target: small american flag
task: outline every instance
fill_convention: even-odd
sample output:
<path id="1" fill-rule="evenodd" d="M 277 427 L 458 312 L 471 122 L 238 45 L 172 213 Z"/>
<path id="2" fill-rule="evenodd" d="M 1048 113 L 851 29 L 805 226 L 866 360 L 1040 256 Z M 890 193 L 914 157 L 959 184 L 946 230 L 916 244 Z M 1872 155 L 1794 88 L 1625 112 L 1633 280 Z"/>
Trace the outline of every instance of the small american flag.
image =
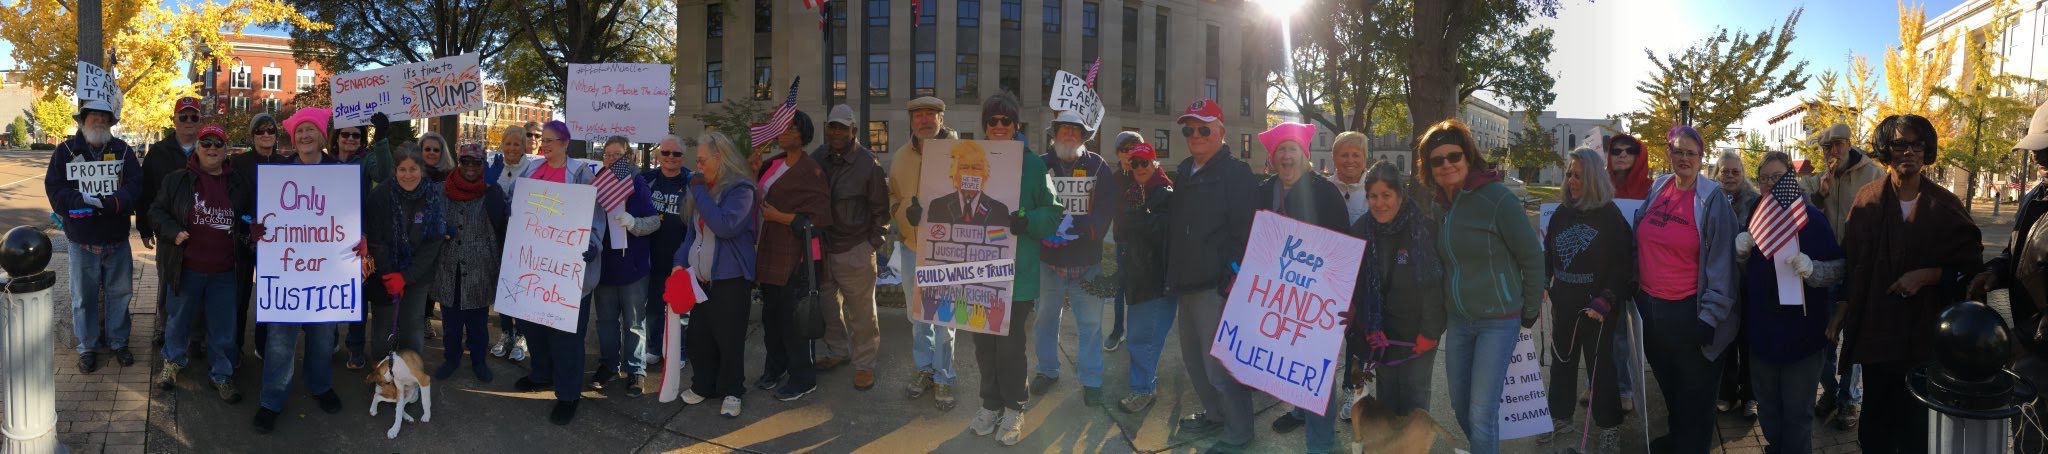
<path id="1" fill-rule="evenodd" d="M 827 30 L 829 18 L 829 9 L 826 7 L 829 0 L 803 0 L 806 9 L 817 9 L 819 12 L 819 30 Z"/>
<path id="2" fill-rule="evenodd" d="M 1085 77 L 1086 85 L 1089 88 L 1094 88 L 1096 79 L 1099 72 L 1101 61 L 1099 56 L 1091 65 Z"/>
<path id="3" fill-rule="evenodd" d="M 1802 189 L 1789 171 L 1770 187 L 1767 199 L 1761 203 L 1749 223 L 1749 229 L 1756 243 L 1757 250 L 1767 258 L 1775 259 L 1778 253 L 1797 236 L 1798 232 L 1807 224 L 1806 203 L 1802 196 Z"/>
<path id="4" fill-rule="evenodd" d="M 788 129 L 796 111 L 796 102 L 800 77 L 792 80 L 787 98 L 784 103 L 775 110 L 767 122 L 750 128 L 751 144 L 757 148 L 775 139 Z"/>
<path id="5" fill-rule="evenodd" d="M 633 191 L 634 166 L 628 158 L 622 157 L 600 172 L 594 183 L 597 190 L 598 201 L 605 212 L 613 212 L 619 209 Z"/>
<path id="6" fill-rule="evenodd" d="M 911 0 L 912 16 L 912 21 L 913 29 L 917 28 L 921 21 L 922 15 L 922 0 Z"/>

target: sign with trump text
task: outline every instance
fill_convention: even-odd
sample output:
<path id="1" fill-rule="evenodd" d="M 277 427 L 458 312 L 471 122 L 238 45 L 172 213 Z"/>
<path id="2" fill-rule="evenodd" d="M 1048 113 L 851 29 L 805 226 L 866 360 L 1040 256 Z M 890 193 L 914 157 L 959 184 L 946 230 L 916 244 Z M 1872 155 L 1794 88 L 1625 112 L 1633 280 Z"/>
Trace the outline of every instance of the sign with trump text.
<path id="1" fill-rule="evenodd" d="M 1238 381 L 1304 409 L 1323 415 L 1344 371 L 1339 356 L 1346 326 L 1338 314 L 1348 312 L 1366 241 L 1267 211 L 1257 211 L 1239 271 L 1231 288 L 1209 354 L 1219 359 Z"/>

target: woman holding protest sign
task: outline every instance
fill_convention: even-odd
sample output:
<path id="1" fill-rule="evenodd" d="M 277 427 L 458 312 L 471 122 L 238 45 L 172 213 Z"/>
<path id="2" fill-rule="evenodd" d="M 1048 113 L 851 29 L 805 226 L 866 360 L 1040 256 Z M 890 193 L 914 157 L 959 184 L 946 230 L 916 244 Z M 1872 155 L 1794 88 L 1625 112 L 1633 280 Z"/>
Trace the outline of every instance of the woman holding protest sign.
<path id="1" fill-rule="evenodd" d="M 1613 187 L 1601 151 L 1584 146 L 1571 153 L 1567 170 L 1564 198 L 1544 229 L 1545 263 L 1551 277 L 1545 294 L 1552 307 L 1551 346 L 1554 353 L 1548 388 L 1548 400 L 1554 429 L 1537 440 L 1546 443 L 1559 434 L 1571 434 L 1573 413 L 1578 409 L 1577 396 L 1582 385 L 1578 378 L 1581 363 L 1591 368 L 1592 386 L 1589 411 L 1592 424 L 1600 428 L 1593 452 L 1608 453 L 1618 452 L 1619 426 L 1623 419 L 1618 388 L 1621 378 L 1614 367 L 1615 333 L 1622 319 L 1610 316 L 1627 303 L 1636 274 L 1634 235 L 1627 220 L 1613 200 Z M 1573 437 L 1572 442 L 1584 449 L 1586 437 Z"/>
<path id="2" fill-rule="evenodd" d="M 1131 393 L 1117 403 L 1126 414 L 1145 411 L 1155 400 L 1158 361 L 1175 318 L 1176 308 L 1164 286 L 1166 224 L 1163 215 L 1167 200 L 1173 193 L 1173 183 L 1159 167 L 1151 145 L 1138 141 L 1131 145 L 1125 164 L 1130 171 L 1118 187 L 1124 189 L 1123 210 L 1113 224 L 1122 260 L 1117 274 L 1129 304 L 1127 311 Z"/>
<path id="3" fill-rule="evenodd" d="M 255 187 L 257 183 L 257 166 L 263 164 L 287 164 L 293 157 L 292 150 L 286 146 L 283 132 L 277 120 L 268 113 L 258 113 L 251 119 L 249 135 L 249 151 L 233 155 L 229 159 L 233 177 L 243 187 L 252 189 L 240 195 L 237 202 L 253 207 L 255 202 Z M 247 343 L 244 335 L 245 331 L 254 320 L 251 307 L 254 265 L 240 268 L 240 274 L 237 278 L 237 328 L 235 334 L 235 345 L 238 358 Z M 263 353 L 262 341 L 267 337 L 267 325 L 257 324 L 254 334 L 254 353 L 260 361 Z M 255 263 L 255 252 L 253 247 L 243 247 L 238 259 L 245 263 Z"/>
<path id="4" fill-rule="evenodd" d="M 446 380 L 459 368 L 466 346 L 471 362 L 473 372 L 480 382 L 490 383 L 494 376 L 485 361 L 488 338 L 488 314 L 495 299 L 500 262 L 509 215 L 508 201 L 500 188 L 485 181 L 485 154 L 480 144 L 464 144 L 457 155 L 455 170 L 442 185 L 441 200 L 447 233 L 444 255 L 436 272 L 431 296 L 442 306 L 444 361 L 434 374 L 436 380 Z"/>
<path id="5" fill-rule="evenodd" d="M 234 349 L 234 331 L 240 327 L 234 314 L 237 268 L 248 267 L 234 260 L 249 242 L 245 217 L 254 205 L 240 203 L 252 189 L 242 185 L 226 162 L 226 131 L 215 124 L 200 128 L 194 153 L 188 158 L 187 167 L 168 174 L 149 211 L 149 221 L 154 223 L 162 250 L 163 288 L 167 293 L 168 326 L 162 353 L 164 361 L 158 384 L 166 391 L 175 389 L 180 370 L 190 364 L 188 345 L 196 325 L 204 325 L 203 337 L 212 386 L 224 402 L 239 403 L 242 394 L 231 381 L 240 351 Z"/>
<path id="6" fill-rule="evenodd" d="M 268 327 L 263 346 L 264 350 L 259 408 L 254 418 L 254 429 L 259 435 L 272 432 L 288 396 L 287 392 L 293 377 L 293 364 L 303 334 L 305 353 L 302 366 L 307 390 L 311 393 L 322 411 L 329 414 L 339 413 L 342 408 L 338 395 L 332 391 L 333 371 L 332 359 L 340 323 L 276 323 Z M 290 142 L 296 153 L 290 163 L 294 165 L 332 164 L 337 162 L 326 151 L 331 111 L 325 108 L 308 107 L 300 109 L 283 122 L 284 130 L 289 132 Z M 252 237 L 263 238 L 266 230 L 260 223 L 251 227 Z M 364 291 L 372 286 L 363 285 Z"/>
<path id="7" fill-rule="evenodd" d="M 1027 380 L 1030 371 L 1026 352 L 1033 326 L 1035 302 L 1039 295 L 1041 242 L 1058 224 L 1064 211 L 1052 189 L 1049 172 L 1041 159 L 1027 157 L 1021 160 L 1019 206 L 1010 216 L 1010 233 L 1017 235 L 1015 263 L 1019 263 L 1011 294 L 1008 335 L 996 335 L 971 332 L 966 335 L 974 346 L 977 361 L 982 366 L 979 396 L 983 402 L 968 426 L 976 436 L 995 434 L 999 443 L 1010 446 L 1021 442 L 1024 406 L 1030 397 Z M 1019 101 L 1009 92 L 1000 92 L 984 100 L 981 121 L 987 138 L 994 141 L 1019 140 Z M 942 137 L 952 134 L 947 130 Z"/>
<path id="8" fill-rule="evenodd" d="M 1652 442 L 1652 452 L 1705 452 L 1712 447 L 1714 405 L 1722 362 L 1718 360 L 1737 332 L 1740 320 L 1732 317 L 1735 299 L 1734 239 L 1738 226 L 1732 208 L 1720 194 L 1718 181 L 1701 177 L 1703 139 L 1691 126 L 1679 125 L 1666 133 L 1672 174 L 1659 177 L 1652 185 L 1646 203 L 1634 213 L 1640 283 L 1636 305 L 1644 324 L 1646 356 L 1664 394 L 1667 407 L 1667 435 Z"/>
<path id="9" fill-rule="evenodd" d="M 520 321 L 519 330 L 533 345 L 528 375 L 513 384 L 516 391 L 527 393 L 552 388 L 557 399 L 548 419 L 554 425 L 566 425 L 573 421 L 583 390 L 585 330 L 562 331 L 544 324 Z M 598 175 L 593 162 L 567 157 L 567 147 L 571 137 L 567 124 L 561 121 L 551 121 L 542 126 L 538 159 L 524 159 L 513 174 L 515 178 L 501 180 L 500 185 L 510 194 L 517 195 L 517 184 L 521 178 L 575 185 L 590 185 Z M 582 257 L 585 272 L 581 290 L 583 294 L 574 327 L 588 326 L 594 291 L 601 274 L 602 263 L 597 260 L 604 237 L 602 233 L 592 233 Z M 605 214 L 600 210 L 593 210 L 591 232 L 604 232 Z M 596 204 L 594 197 L 589 203 Z"/>
<path id="10" fill-rule="evenodd" d="M 1539 236 L 1527 218 L 1522 202 L 1500 183 L 1501 176 L 1486 163 L 1468 127 L 1454 118 L 1434 124 L 1421 138 L 1417 151 L 1420 180 L 1432 193 L 1442 227 L 1439 248 L 1446 265 L 1448 323 L 1444 341 L 1453 409 L 1476 454 L 1499 453 L 1500 405 L 1509 360 L 1523 330 L 1534 326 L 1542 304 L 1541 289 L 1546 279 Z"/>
<path id="11" fill-rule="evenodd" d="M 1742 239 L 1756 232 L 1738 234 L 1736 256 L 1742 262 L 1743 320 L 1750 363 L 1748 379 L 1755 394 L 1761 426 L 1770 452 L 1810 453 L 1814 418 L 1813 393 L 1824 372 L 1822 351 L 1832 346 L 1824 332 L 1833 313 L 1830 290 L 1844 275 L 1845 254 L 1819 204 L 1810 202 L 1795 206 L 1788 201 L 1802 201 L 1806 198 L 1795 180 L 1786 180 L 1792 164 L 1786 152 L 1766 152 L 1756 172 L 1769 192 L 1759 203 L 1804 210 L 1807 223 L 1790 234 L 1796 235 L 1797 243 L 1786 243 L 1772 255 L 1755 250 L 1755 241 Z M 1800 277 L 1804 300 L 1787 301 L 1780 298 L 1777 256 L 1794 255 L 1786 261 Z M 1765 207 L 1762 214 L 1774 212 L 1773 208 Z"/>
<path id="12" fill-rule="evenodd" d="M 757 254 L 757 275 L 762 296 L 762 334 L 767 354 L 757 388 L 771 392 L 780 401 L 796 401 L 816 388 L 816 373 L 812 363 L 811 341 L 798 332 L 797 301 L 815 287 L 815 281 L 805 277 L 818 275 L 815 267 L 807 274 L 803 269 L 817 266 L 815 259 L 823 252 L 814 250 L 798 228 L 800 218 L 819 230 L 832 224 L 830 190 L 821 166 L 802 149 L 814 135 L 814 126 L 807 114 L 798 110 L 780 135 L 775 136 L 773 149 L 762 148 L 766 143 L 756 144 L 757 154 L 780 153 L 769 157 L 757 173 L 762 189 L 760 237 Z"/>
<path id="13" fill-rule="evenodd" d="M 1351 227 L 1352 234 L 1368 241 L 1354 298 L 1357 314 L 1345 339 L 1354 358 L 1374 371 L 1378 400 L 1396 415 L 1416 409 L 1428 410 L 1430 405 L 1435 349 L 1445 330 L 1445 316 L 1442 260 L 1438 258 L 1436 225 L 1427 218 L 1410 195 L 1404 192 L 1400 171 L 1392 162 L 1380 162 L 1362 176 L 1370 211 Z"/>
<path id="14" fill-rule="evenodd" d="M 691 311 L 693 329 L 687 330 L 687 348 L 692 354 L 693 377 L 691 388 L 684 391 L 680 399 L 691 406 L 710 398 L 723 397 L 720 414 L 728 418 L 740 417 L 744 380 L 744 346 L 756 270 L 757 192 L 754 179 L 745 167 L 747 161 L 725 135 L 714 132 L 699 136 L 696 156 L 699 172 L 692 180 L 686 205 L 687 221 L 684 242 L 672 259 L 674 273 L 688 269 L 709 296 Z"/>
<path id="15" fill-rule="evenodd" d="M 1313 143 L 1315 129 L 1314 125 L 1299 123 L 1281 123 L 1259 134 L 1258 138 L 1269 152 L 1269 161 L 1275 168 L 1276 174 L 1259 185 L 1253 198 L 1256 209 L 1273 211 L 1282 215 L 1334 231 L 1343 232 L 1349 229 L 1348 215 L 1343 195 L 1334 183 L 1309 169 L 1307 144 Z M 1318 413 L 1298 408 L 1283 414 L 1271 424 L 1277 433 L 1287 433 L 1306 424 L 1305 439 L 1309 453 L 1327 453 L 1333 450 L 1335 411 L 1343 399 L 1331 398 L 1329 408 Z M 1344 357 L 1340 350 L 1338 358 Z"/>
<path id="16" fill-rule="evenodd" d="M 401 151 L 396 159 L 395 174 L 391 181 L 379 185 L 364 198 L 363 224 L 375 271 L 371 285 L 381 285 L 390 300 L 372 300 L 368 306 L 375 312 L 375 325 L 368 327 L 375 355 L 370 359 L 376 362 L 395 350 L 424 351 L 425 318 L 428 293 L 432 288 L 447 231 L 441 186 L 427 178 L 428 165 L 420 155 Z"/>

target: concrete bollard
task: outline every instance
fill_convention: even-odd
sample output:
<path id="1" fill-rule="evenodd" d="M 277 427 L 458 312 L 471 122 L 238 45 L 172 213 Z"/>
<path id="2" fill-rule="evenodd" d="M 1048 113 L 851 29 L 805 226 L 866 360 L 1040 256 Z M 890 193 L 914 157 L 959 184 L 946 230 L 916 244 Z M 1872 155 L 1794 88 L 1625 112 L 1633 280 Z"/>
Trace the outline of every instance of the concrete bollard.
<path id="1" fill-rule="evenodd" d="M 1995 310 L 1979 302 L 1963 302 L 1943 311 L 1938 320 L 1935 361 L 1915 368 L 1907 377 L 1909 392 L 1929 411 L 1927 452 L 1937 454 L 1994 454 L 2011 452 L 2012 430 L 2006 421 L 2020 413 L 2021 405 L 2034 399 L 2036 392 L 2033 383 L 2004 368 L 2014 349 L 2010 328 Z"/>
<path id="2" fill-rule="evenodd" d="M 56 274 L 46 269 L 52 252 L 52 243 L 47 236 L 31 227 L 21 226 L 8 231 L 0 241 L 0 268 L 8 272 L 0 281 L 6 295 L 0 302 L 0 364 L 6 365 L 0 376 L 4 383 L 5 416 L 0 432 L 6 439 L 4 453 L 65 453 L 69 450 L 59 442 L 56 430 L 54 357 L 53 306 L 50 291 L 57 281 Z"/>

